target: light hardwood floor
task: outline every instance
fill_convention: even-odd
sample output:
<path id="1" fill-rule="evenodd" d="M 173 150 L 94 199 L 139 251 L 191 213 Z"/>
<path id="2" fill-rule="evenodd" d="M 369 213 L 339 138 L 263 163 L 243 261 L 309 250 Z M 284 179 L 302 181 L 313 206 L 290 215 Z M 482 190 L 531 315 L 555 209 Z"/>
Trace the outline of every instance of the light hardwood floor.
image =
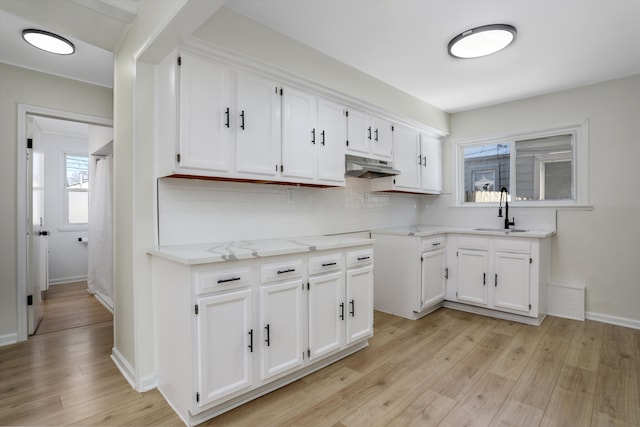
<path id="1" fill-rule="evenodd" d="M 81 281 L 77 282 L 69 283 L 51 286 L 47 292 L 43 306 L 43 319 L 36 331 L 36 335 L 40 335 L 72 328 L 110 321 L 112 317 L 111 313 L 92 295 L 87 292 L 87 281 Z"/>
<path id="2" fill-rule="evenodd" d="M 640 331 L 589 321 L 584 322 L 548 317 L 540 328 L 443 309 L 417 321 L 410 321 L 379 312 L 375 312 L 375 335 L 368 348 L 292 384 L 220 416 L 204 424 L 210 426 L 574 426 L 640 426 Z M 0 348 L 0 425 L 112 425 L 131 426 L 182 425 L 157 391 L 138 393 L 132 390 L 109 359 L 112 345 L 112 321 L 32 337 L 28 342 Z"/>

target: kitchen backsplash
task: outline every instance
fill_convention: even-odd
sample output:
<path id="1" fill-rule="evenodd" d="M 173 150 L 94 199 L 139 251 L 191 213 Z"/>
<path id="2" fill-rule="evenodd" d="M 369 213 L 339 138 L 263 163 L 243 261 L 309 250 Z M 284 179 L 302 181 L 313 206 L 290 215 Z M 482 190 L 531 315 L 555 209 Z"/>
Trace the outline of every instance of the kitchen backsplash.
<path id="1" fill-rule="evenodd" d="M 159 245 L 191 244 L 217 241 L 240 240 L 343 233 L 415 224 L 421 221 L 421 196 L 396 193 L 370 193 L 370 180 L 347 178 L 347 187 L 321 188 L 185 179 L 163 178 L 158 181 L 159 231 Z"/>

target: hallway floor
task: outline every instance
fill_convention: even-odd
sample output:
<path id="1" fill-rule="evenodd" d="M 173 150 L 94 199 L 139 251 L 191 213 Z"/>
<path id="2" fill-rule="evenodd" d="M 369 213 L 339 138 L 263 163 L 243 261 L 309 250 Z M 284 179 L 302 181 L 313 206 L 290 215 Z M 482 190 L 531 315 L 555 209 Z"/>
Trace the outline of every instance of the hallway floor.
<path id="1" fill-rule="evenodd" d="M 112 315 L 95 297 L 87 292 L 87 285 L 86 281 L 80 281 L 78 282 L 68 283 L 50 286 L 46 294 L 44 302 L 44 314 L 43 319 L 36 331 L 35 335 L 41 335 L 53 332 L 111 321 Z"/>

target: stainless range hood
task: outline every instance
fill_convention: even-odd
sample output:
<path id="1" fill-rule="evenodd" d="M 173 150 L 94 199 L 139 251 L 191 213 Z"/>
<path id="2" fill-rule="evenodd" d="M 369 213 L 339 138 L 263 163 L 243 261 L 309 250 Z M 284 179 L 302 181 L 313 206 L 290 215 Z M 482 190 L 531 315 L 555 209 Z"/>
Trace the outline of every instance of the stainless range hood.
<path id="1" fill-rule="evenodd" d="M 400 174 L 400 171 L 393 169 L 392 163 L 387 161 L 379 160 L 357 156 L 350 155 L 346 155 L 346 169 L 345 176 L 346 176 L 370 179 L 383 177 L 394 176 Z"/>

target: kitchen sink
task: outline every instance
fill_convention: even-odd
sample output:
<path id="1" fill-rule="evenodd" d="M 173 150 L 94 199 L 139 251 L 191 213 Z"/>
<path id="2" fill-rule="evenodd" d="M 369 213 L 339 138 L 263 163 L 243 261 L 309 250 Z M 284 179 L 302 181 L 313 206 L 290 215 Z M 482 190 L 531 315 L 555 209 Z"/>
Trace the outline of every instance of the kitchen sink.
<path id="1" fill-rule="evenodd" d="M 500 232 L 506 232 L 504 233 L 515 232 L 526 232 L 530 230 L 522 229 L 514 229 L 494 228 L 475 228 L 472 230 L 477 231 Z"/>

